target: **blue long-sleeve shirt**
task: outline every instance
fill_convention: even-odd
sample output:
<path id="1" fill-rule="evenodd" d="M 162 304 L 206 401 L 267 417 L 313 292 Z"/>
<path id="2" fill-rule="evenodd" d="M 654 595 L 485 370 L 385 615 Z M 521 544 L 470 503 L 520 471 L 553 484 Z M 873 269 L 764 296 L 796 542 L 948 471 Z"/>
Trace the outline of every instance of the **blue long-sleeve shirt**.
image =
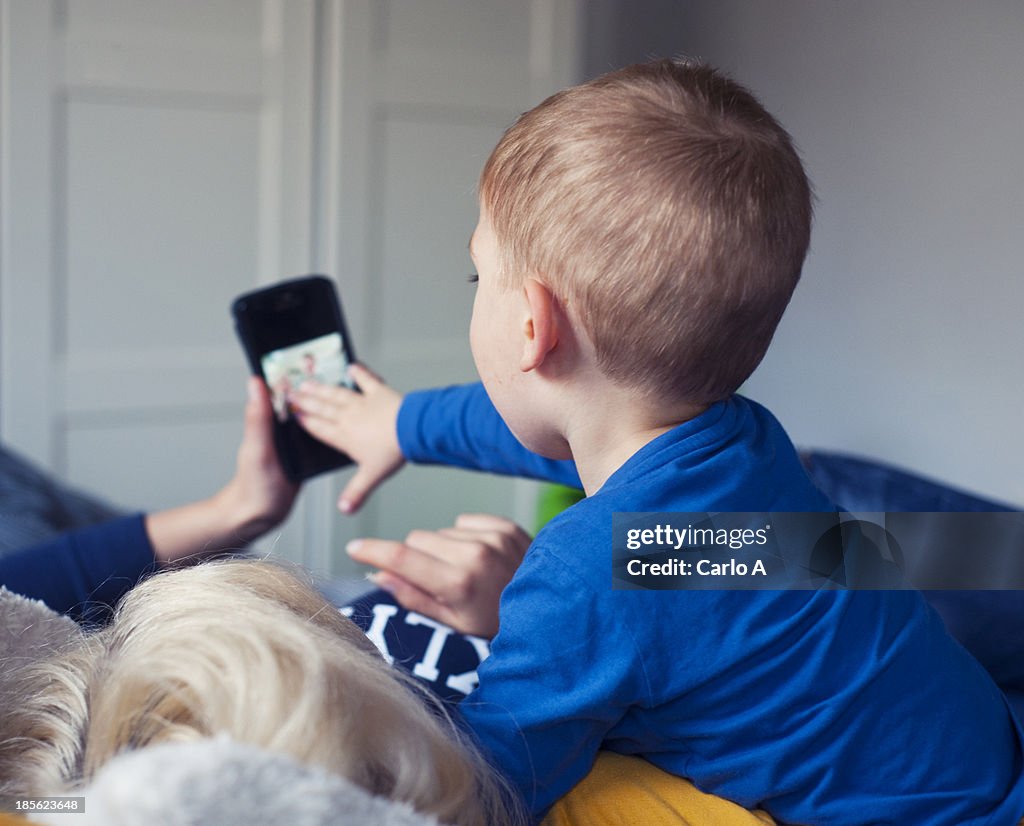
<path id="1" fill-rule="evenodd" d="M 0 558 L 0 584 L 12 591 L 42 600 L 52 609 L 84 622 L 102 622 L 108 617 L 112 608 L 126 592 L 155 567 L 153 550 L 146 532 L 143 514 L 135 514 L 66 533 L 35 546 Z"/>
<path id="2" fill-rule="evenodd" d="M 501 600 L 500 631 L 479 671 L 480 687 L 459 706 L 466 721 L 495 762 L 519 788 L 536 816 L 585 776 L 599 747 L 642 756 L 672 773 L 692 779 L 698 787 L 752 808 L 763 807 L 783 821 L 822 824 L 1014 824 L 1024 811 L 1024 760 L 1020 733 L 998 688 L 977 662 L 947 634 L 940 620 L 915 591 L 838 591 L 626 591 L 611 589 L 612 512 L 820 511 L 834 508 L 809 481 L 786 434 L 769 412 L 753 402 L 735 396 L 650 442 L 613 474 L 599 491 L 557 517 L 539 533 Z M 528 454 L 507 430 L 479 385 L 409 395 L 399 415 L 399 441 L 407 458 L 569 481 L 576 471 Z"/>

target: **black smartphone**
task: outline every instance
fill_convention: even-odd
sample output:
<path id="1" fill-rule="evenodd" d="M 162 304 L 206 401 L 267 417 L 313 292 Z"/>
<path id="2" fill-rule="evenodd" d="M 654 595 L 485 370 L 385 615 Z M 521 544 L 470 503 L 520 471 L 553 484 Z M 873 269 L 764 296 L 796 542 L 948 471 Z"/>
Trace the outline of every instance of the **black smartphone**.
<path id="1" fill-rule="evenodd" d="M 270 391 L 274 413 L 274 440 L 280 462 L 287 477 L 295 483 L 351 463 L 347 455 L 315 439 L 302 428 L 289 404 L 289 393 L 307 379 L 354 388 L 347 374 L 348 366 L 355 358 L 333 282 L 323 275 L 310 275 L 289 280 L 239 296 L 231 305 L 236 329 L 253 373 L 262 377 Z"/>

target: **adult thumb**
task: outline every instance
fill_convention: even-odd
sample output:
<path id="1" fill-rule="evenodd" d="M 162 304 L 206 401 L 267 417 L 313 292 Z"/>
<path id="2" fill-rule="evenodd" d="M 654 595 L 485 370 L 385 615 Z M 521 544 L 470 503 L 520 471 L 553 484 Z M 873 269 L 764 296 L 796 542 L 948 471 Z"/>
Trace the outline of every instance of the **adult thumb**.
<path id="1" fill-rule="evenodd" d="M 260 442 L 272 440 L 271 432 L 273 412 L 267 389 L 262 380 L 252 375 L 248 381 L 247 387 L 248 399 L 245 409 L 244 422 L 244 442 Z"/>

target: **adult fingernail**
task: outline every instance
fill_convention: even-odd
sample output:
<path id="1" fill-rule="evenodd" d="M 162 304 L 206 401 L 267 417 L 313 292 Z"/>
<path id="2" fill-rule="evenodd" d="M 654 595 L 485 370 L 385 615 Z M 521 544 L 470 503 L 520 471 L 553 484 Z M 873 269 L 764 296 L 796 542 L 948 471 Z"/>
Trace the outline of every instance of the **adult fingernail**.
<path id="1" fill-rule="evenodd" d="M 346 546 L 346 552 L 350 554 L 357 552 L 362 545 L 362 539 L 354 539 L 349 542 Z"/>
<path id="2" fill-rule="evenodd" d="M 343 498 L 339 500 L 338 505 L 339 510 L 347 514 L 353 512 L 354 508 L 354 503 L 348 499 Z"/>
<path id="3" fill-rule="evenodd" d="M 247 396 L 250 401 L 256 400 L 257 395 L 256 380 L 251 378 L 247 382 Z"/>

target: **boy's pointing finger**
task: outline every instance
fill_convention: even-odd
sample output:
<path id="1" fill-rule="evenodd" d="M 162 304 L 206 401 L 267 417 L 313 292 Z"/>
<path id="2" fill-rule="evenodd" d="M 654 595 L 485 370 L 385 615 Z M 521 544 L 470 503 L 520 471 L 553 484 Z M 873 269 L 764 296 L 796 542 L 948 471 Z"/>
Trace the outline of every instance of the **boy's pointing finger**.
<path id="1" fill-rule="evenodd" d="M 398 575 L 405 580 L 422 588 L 427 584 L 439 582 L 442 578 L 439 569 L 445 566 L 444 562 L 430 555 L 401 542 L 377 539 L 355 539 L 346 546 L 346 550 L 352 558 L 358 561 Z"/>

